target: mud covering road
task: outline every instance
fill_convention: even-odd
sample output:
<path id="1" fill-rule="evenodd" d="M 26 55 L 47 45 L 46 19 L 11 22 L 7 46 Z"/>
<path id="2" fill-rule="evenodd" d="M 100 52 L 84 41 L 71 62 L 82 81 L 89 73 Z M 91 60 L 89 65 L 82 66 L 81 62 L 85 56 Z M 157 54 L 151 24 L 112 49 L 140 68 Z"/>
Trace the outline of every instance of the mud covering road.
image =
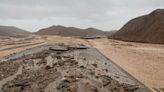
<path id="1" fill-rule="evenodd" d="M 30 49 L 2 58 L 0 64 L 0 73 L 1 71 L 0 79 L 0 83 L 6 81 L 6 82 L 1 88 L 0 92 L 150 92 L 150 90 L 142 84 L 137 81 L 132 77 L 126 73 L 119 67 L 114 64 L 100 53 L 97 49 L 86 47 L 80 44 L 67 45 L 61 44 L 54 45 L 46 45 L 40 46 Z M 6 80 L 6 79 L 16 74 L 12 80 Z M 18 73 L 19 69 L 21 66 L 21 73 Z"/>

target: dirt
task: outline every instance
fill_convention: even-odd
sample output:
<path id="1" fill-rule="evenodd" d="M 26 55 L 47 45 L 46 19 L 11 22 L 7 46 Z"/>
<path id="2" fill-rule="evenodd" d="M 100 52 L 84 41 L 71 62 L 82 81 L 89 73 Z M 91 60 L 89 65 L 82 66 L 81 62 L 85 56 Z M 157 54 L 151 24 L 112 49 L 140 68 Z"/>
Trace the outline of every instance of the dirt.
<path id="1" fill-rule="evenodd" d="M 129 73 L 127 73 L 118 67 L 105 57 L 96 49 L 88 47 L 84 48 L 84 45 L 79 44 L 73 45 L 58 44 L 54 45 L 46 45 L 40 46 L 23 51 L 22 52 L 11 55 L 8 57 L 4 57 L 3 60 L 0 65 L 2 65 L 2 63 L 6 64 L 5 66 L 1 66 L 1 68 L 9 68 L 0 74 L 5 74 L 3 75 L 11 77 L 10 76 L 17 74 L 18 69 L 21 65 L 22 69 L 22 73 L 17 75 L 16 76 L 13 80 L 8 80 L 8 82 L 4 84 L 2 88 L 2 92 L 58 92 L 151 92 L 146 87 L 132 77 L 127 74 Z M 64 46 L 59 49 L 53 49 L 57 46 Z M 11 65 L 6 63 L 10 62 L 12 67 L 15 67 L 12 69 L 7 66 Z M 1 78 L 0 82 L 6 80 L 6 78 Z M 61 49 L 65 47 L 69 48 L 67 49 L 69 50 L 63 50 Z M 18 64 L 18 66 L 14 65 L 14 63 Z M 20 54 L 25 53 L 24 56 Z M 13 74 L 11 75 L 7 75 L 11 73 Z M 14 71 L 9 71 L 12 70 Z M 6 72 L 8 73 L 3 73 Z"/>
<path id="2" fill-rule="evenodd" d="M 72 37 L 49 36 L 31 36 L 33 37 L 23 38 L 23 40 L 18 38 L 5 38 L 5 40 L 0 40 L 1 44 L 0 42 L 1 49 L 4 48 L 16 47 L 25 44 L 10 44 L 11 42 L 18 43 L 27 42 L 31 42 L 29 43 L 24 43 L 27 44 L 41 42 L 45 42 L 44 44 L 57 44 L 62 45 L 63 43 L 67 45 L 76 44 L 84 44 L 88 47 L 92 47 L 96 48 L 107 57 L 126 71 L 150 88 L 152 88 L 156 90 L 161 90 L 164 86 L 164 78 L 163 66 L 164 56 L 163 58 L 164 50 L 164 46 L 159 44 L 148 44 L 128 42 L 119 41 L 105 38 L 99 39 L 86 40 Z M 16 73 L 19 67 L 20 63 L 14 62 L 16 63 L 7 62 L 5 63 L 0 65 L 1 73 L 2 74 L 1 79 L 7 78 L 7 77 L 11 76 Z M 24 50 L 26 50 L 25 52 L 30 54 L 32 54 L 27 51 L 37 46 L 42 46 L 43 44 L 39 44 L 37 45 L 32 45 L 30 46 L 17 48 L 3 51 L 0 51 L 0 54 L 1 60 L 4 55 L 7 59 L 7 56 L 5 55 L 9 55 L 9 57 L 16 54 L 16 53 L 20 52 L 22 54 L 17 54 L 18 58 L 19 57 L 24 55 Z M 39 50 L 34 50 L 32 51 L 36 53 Z M 93 64 L 94 67 L 97 67 L 99 65 Z M 11 69 L 7 68 L 4 66 L 11 67 Z M 56 82 L 51 82 L 52 85 Z M 82 69 L 85 66 L 81 66 Z M 37 70 L 37 67 L 33 68 Z M 9 42 L 9 45 L 5 45 L 8 44 Z M 11 59 L 13 58 L 8 58 Z M 7 71 L 9 72 L 4 72 Z"/>
<path id="3" fill-rule="evenodd" d="M 0 82 L 0 88 L 1 88 L 2 88 L 4 84 L 5 84 L 9 81 L 13 80 L 15 78 L 17 78 L 15 77 L 19 74 L 22 74 L 22 67 L 18 68 L 18 71 L 13 75 L 4 79 L 1 81 Z M 2 92 L 2 90 L 0 89 L 0 92 Z"/>
<path id="4" fill-rule="evenodd" d="M 0 39 L 0 49 L 4 51 L 0 51 L 0 58 L 8 55 L 22 51 L 28 49 L 38 46 L 45 44 L 53 44 L 58 43 L 73 44 L 71 43 L 80 44 L 85 44 L 87 46 L 91 46 L 88 44 L 89 43 L 81 39 L 77 38 L 69 37 L 53 36 L 41 36 L 31 35 L 31 36 L 23 38 L 17 38 L 9 37 L 5 37 L 5 40 L 1 38 Z M 22 44 L 17 44 L 17 43 L 21 43 Z"/>
<path id="5" fill-rule="evenodd" d="M 2 51 L 14 49 L 24 47 L 35 45 L 42 44 L 45 42 L 37 42 L 39 43 L 26 44 L 17 46 L 11 47 L 0 49 L 0 51 Z"/>
<path id="6" fill-rule="evenodd" d="M 15 74 L 18 69 L 18 67 L 19 67 L 21 63 L 18 61 L 14 62 L 10 62 L 8 61 L 6 62 L 1 62 L 0 65 L 0 80 L 1 80 L 10 76 L 14 74 Z"/>
<path id="7" fill-rule="evenodd" d="M 2 39 L 0 36 L 0 57 L 2 57 L 15 53 L 20 52 L 20 51 L 35 47 L 41 45 L 46 44 L 46 42 L 38 36 L 30 35 L 30 36 L 22 38 L 7 37 L 4 38 L 6 39 Z"/>
<path id="8" fill-rule="evenodd" d="M 92 46 L 96 48 L 101 52 L 107 57 L 111 59 L 114 62 L 125 70 L 139 80 L 150 88 L 163 88 L 164 86 L 164 70 L 163 72 L 164 66 L 163 68 L 164 64 L 164 46 L 159 44 L 151 44 L 141 43 L 127 42 L 109 39 L 103 38 L 105 39 L 101 39 L 89 40 L 89 41 Z"/>

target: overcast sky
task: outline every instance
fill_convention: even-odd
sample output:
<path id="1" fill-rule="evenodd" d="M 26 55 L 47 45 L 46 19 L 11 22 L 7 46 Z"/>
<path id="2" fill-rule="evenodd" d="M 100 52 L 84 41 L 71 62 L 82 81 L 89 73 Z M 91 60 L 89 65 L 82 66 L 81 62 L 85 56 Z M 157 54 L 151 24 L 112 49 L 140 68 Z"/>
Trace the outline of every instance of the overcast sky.
<path id="1" fill-rule="evenodd" d="M 25 29 L 29 31 L 36 31 L 40 29 L 41 28 L 48 27 L 52 25 L 56 25 L 73 26 L 82 28 L 93 27 L 104 30 L 108 31 L 109 30 L 115 30 L 119 29 L 127 22 L 131 19 L 138 16 L 150 13 L 152 11 L 158 8 L 164 8 L 164 0 L 0 0 L 0 25 L 15 26 Z"/>

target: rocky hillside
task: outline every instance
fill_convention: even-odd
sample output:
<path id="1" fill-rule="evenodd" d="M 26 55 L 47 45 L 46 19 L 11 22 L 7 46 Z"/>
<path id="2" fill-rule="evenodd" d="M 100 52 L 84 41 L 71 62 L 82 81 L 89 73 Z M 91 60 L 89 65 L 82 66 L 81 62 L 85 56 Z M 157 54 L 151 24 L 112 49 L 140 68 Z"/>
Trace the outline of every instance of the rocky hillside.
<path id="1" fill-rule="evenodd" d="M 16 27 L 10 26 L 0 26 L 0 36 L 10 36 L 14 37 L 12 36 L 16 37 L 20 36 L 24 36 L 30 33 L 26 31 Z"/>
<path id="2" fill-rule="evenodd" d="M 82 29 L 78 28 L 72 27 L 56 26 L 50 26 L 52 27 L 42 29 L 37 32 L 36 34 L 43 35 L 53 35 L 68 36 L 98 36 L 106 34 L 104 33 L 106 32 L 93 28 Z"/>
<path id="3" fill-rule="evenodd" d="M 117 32 L 112 36 L 112 38 L 120 40 L 131 41 L 141 42 L 152 43 L 162 43 L 163 45 L 164 41 L 164 9 L 158 9 L 154 11 L 147 15 L 142 16 L 135 18 L 131 20 L 126 24 Z"/>

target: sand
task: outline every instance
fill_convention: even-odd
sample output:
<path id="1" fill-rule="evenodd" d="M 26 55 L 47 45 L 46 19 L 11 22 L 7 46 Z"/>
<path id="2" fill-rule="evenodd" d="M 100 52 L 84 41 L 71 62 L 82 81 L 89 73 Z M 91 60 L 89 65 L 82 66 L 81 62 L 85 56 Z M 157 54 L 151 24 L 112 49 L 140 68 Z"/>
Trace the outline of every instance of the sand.
<path id="1" fill-rule="evenodd" d="M 35 42 L 40 41 L 46 42 L 44 43 L 46 44 L 50 44 L 61 43 L 70 44 L 75 43 L 80 44 L 84 44 L 88 46 L 94 47 L 96 48 L 115 63 L 120 66 L 129 73 L 147 86 L 151 88 L 163 88 L 164 86 L 164 62 L 164 45 L 156 44 L 136 43 L 130 42 L 126 42 L 108 39 L 106 38 L 90 40 L 86 40 L 75 38 L 70 37 L 50 36 L 44 36 L 40 37 L 36 37 Z M 37 44 L 39 45 L 35 45 L 24 47 L 13 49 L 2 51 L 0 51 L 0 57 L 7 55 L 24 50 L 30 48 L 40 45 L 42 44 Z M 34 41 L 33 39 L 29 41 Z M 9 46 L 7 45 L 8 46 L 3 46 L 5 47 Z"/>
<path id="2" fill-rule="evenodd" d="M 104 38 L 104 39 L 91 40 L 89 41 L 92 45 L 94 47 L 100 50 L 105 56 L 109 58 L 114 62 L 120 66 L 129 73 L 149 87 L 152 88 L 163 88 L 164 86 L 164 64 L 164 45 L 154 44 L 148 44 L 138 43 L 126 42 L 114 40 Z"/>
<path id="3" fill-rule="evenodd" d="M 68 44 L 76 43 L 77 44 L 86 44 L 84 45 L 89 46 L 88 42 L 81 39 L 69 37 L 53 36 L 36 36 L 32 39 L 28 40 L 29 43 L 20 44 L 12 44 L 10 43 L 16 42 L 14 43 L 18 42 L 22 42 L 23 43 L 23 41 L 21 41 L 21 38 L 19 39 L 14 40 L 10 38 L 9 40 L 3 41 L 5 40 L 0 40 L 0 51 L 1 49 L 3 50 L 1 51 L 0 52 L 0 57 L 1 57 L 12 54 L 13 53 L 20 52 L 20 51 L 35 47 L 40 45 L 47 44 L 63 43 Z M 6 44 L 10 44 L 10 45 L 6 45 Z M 14 48 L 12 49 L 10 49 L 10 48 Z M 6 49 L 6 50 L 4 50 L 2 49 Z M 37 43 L 39 44 L 34 44 Z M 8 49 L 6 48 L 9 48 L 9 49 Z M 23 47 L 20 47 L 21 46 Z M 20 48 L 17 48 L 18 47 Z"/>

